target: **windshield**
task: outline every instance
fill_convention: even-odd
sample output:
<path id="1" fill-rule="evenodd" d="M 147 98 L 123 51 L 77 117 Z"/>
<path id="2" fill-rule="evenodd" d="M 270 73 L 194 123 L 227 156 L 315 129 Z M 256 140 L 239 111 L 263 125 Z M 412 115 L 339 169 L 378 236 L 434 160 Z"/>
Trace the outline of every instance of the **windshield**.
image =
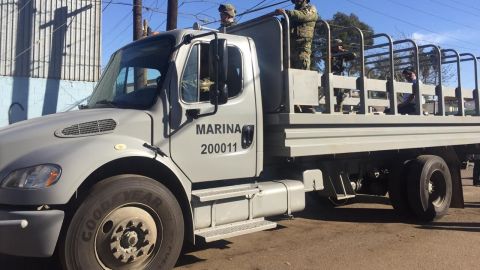
<path id="1" fill-rule="evenodd" d="M 169 58 L 172 48 L 172 41 L 168 39 L 163 39 L 128 47 L 117 52 L 113 56 L 109 64 L 87 104 L 84 108 L 99 108 L 112 107 L 138 109 L 148 109 L 156 102 L 158 90 L 163 82 L 164 77 L 167 71 Z"/>

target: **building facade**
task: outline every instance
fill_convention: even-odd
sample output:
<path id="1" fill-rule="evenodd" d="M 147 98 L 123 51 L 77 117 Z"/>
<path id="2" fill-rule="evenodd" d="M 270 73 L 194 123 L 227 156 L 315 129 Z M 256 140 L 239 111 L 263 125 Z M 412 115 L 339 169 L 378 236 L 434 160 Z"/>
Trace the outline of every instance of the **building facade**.
<path id="1" fill-rule="evenodd" d="M 81 99 L 90 95 L 101 73 L 101 1 L 97 0 L 0 0 L 0 127 L 23 120 L 62 111 Z"/>

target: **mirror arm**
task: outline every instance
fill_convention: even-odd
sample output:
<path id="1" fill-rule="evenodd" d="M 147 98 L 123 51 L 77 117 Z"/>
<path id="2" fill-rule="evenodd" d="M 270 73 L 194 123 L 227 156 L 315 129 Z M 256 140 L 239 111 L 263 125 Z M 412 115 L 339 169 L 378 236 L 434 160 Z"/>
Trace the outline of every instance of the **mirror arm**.
<path id="1" fill-rule="evenodd" d="M 214 115 L 218 112 L 218 106 L 219 86 L 219 80 L 218 76 L 219 72 L 219 54 L 218 37 L 218 33 L 214 31 L 194 36 L 192 35 L 188 35 L 193 37 L 190 41 L 196 38 L 207 36 L 213 34 L 215 37 L 215 42 L 217 43 L 215 61 L 217 62 L 216 69 L 216 74 L 217 74 L 215 82 L 215 99 L 214 110 L 211 112 L 196 115 L 196 119 L 203 117 Z"/>

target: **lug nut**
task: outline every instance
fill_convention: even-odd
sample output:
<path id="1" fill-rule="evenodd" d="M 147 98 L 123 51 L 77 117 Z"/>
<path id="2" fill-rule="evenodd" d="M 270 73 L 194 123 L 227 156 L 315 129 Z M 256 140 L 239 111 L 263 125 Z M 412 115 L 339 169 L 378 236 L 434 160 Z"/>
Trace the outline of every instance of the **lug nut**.
<path id="1" fill-rule="evenodd" d="M 134 257 L 133 255 L 129 257 L 128 262 L 131 262 L 135 260 L 135 255 Z"/>
<path id="2" fill-rule="evenodd" d="M 116 232 L 119 233 L 123 231 L 123 226 L 120 226 L 117 230 Z"/>
<path id="3" fill-rule="evenodd" d="M 113 248 L 111 249 L 112 253 L 116 253 L 118 251 L 117 248 Z"/>
<path id="4" fill-rule="evenodd" d="M 139 228 L 143 227 L 143 223 L 141 222 L 136 226 Z"/>
<path id="5" fill-rule="evenodd" d="M 118 237 L 117 236 L 113 236 L 111 239 L 111 242 L 115 242 L 118 241 Z"/>
<path id="6" fill-rule="evenodd" d="M 134 223 L 131 221 L 130 220 L 127 224 L 127 227 L 132 227 Z"/>
<path id="7" fill-rule="evenodd" d="M 141 249 L 137 254 L 138 257 L 142 256 L 144 253 Z"/>

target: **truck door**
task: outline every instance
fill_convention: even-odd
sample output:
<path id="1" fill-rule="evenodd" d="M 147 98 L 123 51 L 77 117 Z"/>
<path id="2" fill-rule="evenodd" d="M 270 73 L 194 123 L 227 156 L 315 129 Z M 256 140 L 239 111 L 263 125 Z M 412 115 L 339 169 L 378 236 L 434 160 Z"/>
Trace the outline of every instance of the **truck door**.
<path id="1" fill-rule="evenodd" d="M 195 119 L 187 115 L 193 112 L 207 113 L 213 111 L 214 107 L 209 100 L 209 89 L 213 89 L 213 83 L 209 78 L 208 62 L 209 52 L 209 44 L 200 42 L 193 44 L 188 50 L 183 66 L 179 72 L 179 78 L 178 95 L 171 93 L 171 99 L 172 108 L 170 116 L 171 137 L 170 135 L 171 155 L 172 159 L 193 182 L 212 181 L 216 180 L 252 177 L 256 175 L 257 153 L 257 130 L 256 105 L 252 66 L 241 52 L 249 52 L 249 43 L 245 40 L 244 45 L 240 42 L 234 46 L 229 43 L 228 50 L 229 59 L 227 85 L 229 94 L 228 103 L 219 106 L 216 114 Z"/>

